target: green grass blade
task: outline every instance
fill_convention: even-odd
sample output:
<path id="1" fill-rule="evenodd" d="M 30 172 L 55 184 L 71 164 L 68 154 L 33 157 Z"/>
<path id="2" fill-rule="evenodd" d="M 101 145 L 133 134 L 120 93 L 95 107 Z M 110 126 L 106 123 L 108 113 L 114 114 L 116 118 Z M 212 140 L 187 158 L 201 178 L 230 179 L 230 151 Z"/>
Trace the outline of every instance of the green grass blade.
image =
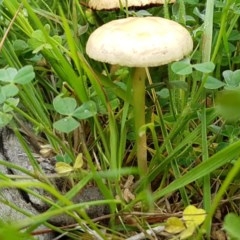
<path id="1" fill-rule="evenodd" d="M 234 143 L 225 148 L 197 166 L 187 173 L 178 179 L 169 184 L 168 186 L 161 190 L 154 193 L 154 199 L 156 200 L 167 195 L 168 194 L 179 189 L 181 187 L 183 187 L 192 182 L 197 180 L 202 177 L 203 177 L 217 169 L 240 155 L 239 148 L 240 150 L 240 141 L 238 141 Z"/>

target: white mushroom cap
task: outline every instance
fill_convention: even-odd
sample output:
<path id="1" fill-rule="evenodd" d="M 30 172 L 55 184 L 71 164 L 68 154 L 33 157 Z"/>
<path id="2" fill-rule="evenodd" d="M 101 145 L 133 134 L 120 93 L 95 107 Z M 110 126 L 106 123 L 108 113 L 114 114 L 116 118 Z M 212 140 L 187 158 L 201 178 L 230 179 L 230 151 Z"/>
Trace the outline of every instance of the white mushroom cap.
<path id="1" fill-rule="evenodd" d="M 138 7 L 143 6 L 151 4 L 164 4 L 165 0 L 94 0 L 89 0 L 89 4 L 88 2 L 89 7 L 90 7 L 97 10 L 108 9 L 120 8 L 120 1 L 122 5 L 124 7 L 128 6 L 129 7 L 135 6 L 136 7 Z M 167 2 L 168 3 L 172 3 L 176 1 L 174 0 L 170 0 L 168 1 L 166 0 Z"/>
<path id="2" fill-rule="evenodd" d="M 143 67 L 158 66 L 182 59 L 192 51 L 193 47 L 192 39 L 188 31 L 181 25 L 174 21 L 158 17 L 131 17 L 123 19 L 115 20 L 103 25 L 94 31 L 89 38 L 86 47 L 86 52 L 88 56 L 98 61 L 132 67 Z"/>

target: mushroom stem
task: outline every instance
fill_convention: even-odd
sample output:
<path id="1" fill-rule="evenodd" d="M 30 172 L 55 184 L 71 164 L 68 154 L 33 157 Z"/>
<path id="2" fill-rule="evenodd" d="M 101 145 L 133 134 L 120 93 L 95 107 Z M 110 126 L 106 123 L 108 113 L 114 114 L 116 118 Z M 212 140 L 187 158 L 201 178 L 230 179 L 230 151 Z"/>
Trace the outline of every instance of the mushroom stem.
<path id="1" fill-rule="evenodd" d="M 147 152 L 146 139 L 146 135 L 145 131 L 140 131 L 140 129 L 144 124 L 145 126 L 145 85 L 146 73 L 145 68 L 144 68 L 138 67 L 140 68 L 135 68 L 133 75 L 132 83 L 133 95 L 134 118 L 135 131 L 136 137 L 137 158 L 138 166 L 140 177 L 146 176 L 147 172 Z"/>

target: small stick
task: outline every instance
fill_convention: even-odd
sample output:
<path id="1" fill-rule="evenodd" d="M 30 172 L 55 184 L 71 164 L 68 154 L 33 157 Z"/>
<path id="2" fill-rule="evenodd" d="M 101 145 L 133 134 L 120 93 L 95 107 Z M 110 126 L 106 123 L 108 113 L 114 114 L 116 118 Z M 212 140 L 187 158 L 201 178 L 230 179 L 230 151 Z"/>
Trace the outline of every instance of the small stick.
<path id="1" fill-rule="evenodd" d="M 166 228 L 163 226 L 158 226 L 151 229 L 147 230 L 146 229 L 146 233 L 149 235 L 154 235 L 163 231 Z M 126 239 L 127 240 L 139 240 L 144 239 L 146 238 L 146 234 L 144 233 L 141 233 L 137 234 L 133 236 Z"/>

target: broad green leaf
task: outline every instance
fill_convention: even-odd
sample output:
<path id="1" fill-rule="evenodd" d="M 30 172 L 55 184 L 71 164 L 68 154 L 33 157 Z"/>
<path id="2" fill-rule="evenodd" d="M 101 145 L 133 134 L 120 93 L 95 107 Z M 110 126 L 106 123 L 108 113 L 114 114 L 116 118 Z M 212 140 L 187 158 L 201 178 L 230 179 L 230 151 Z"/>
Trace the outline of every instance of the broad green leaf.
<path id="1" fill-rule="evenodd" d="M 232 85 L 234 84 L 234 81 L 232 81 L 233 75 L 233 71 L 229 70 L 225 70 L 225 72 L 224 70 L 222 74 L 224 78 L 224 79 L 227 84 Z"/>
<path id="2" fill-rule="evenodd" d="M 212 62 L 203 62 L 205 63 L 201 63 L 192 65 L 193 68 L 198 71 L 204 73 L 209 73 L 213 72 L 214 68 L 215 68 L 215 64 Z"/>
<path id="3" fill-rule="evenodd" d="M 20 69 L 17 73 L 14 78 L 14 83 L 22 84 L 26 84 L 30 82 L 34 79 L 35 75 L 33 68 L 31 65 L 28 65 Z"/>
<path id="4" fill-rule="evenodd" d="M 46 37 L 46 36 L 42 30 L 37 30 L 32 33 L 31 37 L 28 42 L 32 49 L 33 49 L 33 53 L 37 53 L 42 50 L 47 49 L 52 49 L 52 45 L 49 42 L 47 38 L 51 38 L 53 40 L 58 43 L 61 43 L 62 40 L 61 37 L 56 35 L 52 37 Z M 47 24 L 44 26 L 45 32 L 48 36 L 50 31 L 50 26 Z"/>
<path id="5" fill-rule="evenodd" d="M 114 110 L 118 108 L 120 104 L 120 102 L 118 98 L 113 98 L 115 99 L 110 100 L 110 103 L 109 101 L 112 110 Z"/>
<path id="6" fill-rule="evenodd" d="M 239 41 L 240 39 L 240 34 L 238 30 L 232 30 L 228 38 L 229 41 Z"/>
<path id="7" fill-rule="evenodd" d="M 0 69 L 0 81 L 6 82 L 10 82 L 8 83 L 12 82 L 17 73 L 17 69 L 13 68 L 9 68 L 5 69 Z"/>
<path id="8" fill-rule="evenodd" d="M 42 50 L 45 49 L 52 49 L 52 47 L 46 40 L 44 34 L 41 30 L 37 30 L 33 32 L 31 37 L 28 42 L 28 43 L 31 47 L 33 49 L 33 53 L 37 53 Z"/>
<path id="9" fill-rule="evenodd" d="M 69 117 L 65 117 L 67 118 L 64 118 L 53 123 L 53 127 L 57 130 L 64 133 L 69 133 L 74 130 L 79 126 L 79 122 L 74 119 L 75 118 Z"/>
<path id="10" fill-rule="evenodd" d="M 6 97 L 4 93 L 3 94 L 2 89 L 0 86 L 0 104 L 2 104 L 6 99 Z"/>
<path id="11" fill-rule="evenodd" d="M 25 41 L 18 39 L 14 41 L 13 44 L 14 49 L 17 53 L 22 52 L 28 48 L 28 45 Z"/>
<path id="12" fill-rule="evenodd" d="M 56 35 L 55 35 L 51 38 L 54 39 L 57 43 L 61 44 L 62 42 L 62 38 L 60 36 Z"/>
<path id="13" fill-rule="evenodd" d="M 2 92 L 6 98 L 16 96 L 19 91 L 18 87 L 14 84 L 13 83 L 9 83 L 9 84 L 3 86 L 1 89 Z"/>
<path id="14" fill-rule="evenodd" d="M 224 219 L 224 222 L 223 227 L 226 231 L 229 237 L 234 238 L 236 240 L 240 240 L 240 216 L 237 215 L 233 213 L 228 213 Z"/>
<path id="15" fill-rule="evenodd" d="M 50 30 L 51 28 L 49 24 L 45 24 L 44 27 L 44 29 L 48 35 L 50 32 Z"/>
<path id="16" fill-rule="evenodd" d="M 218 93 L 216 99 L 216 110 L 218 114 L 222 116 L 225 120 L 231 121 L 235 121 L 240 119 L 240 88 L 233 90 L 224 90 Z"/>
<path id="17" fill-rule="evenodd" d="M 193 14 L 197 16 L 204 21 L 205 17 L 205 14 L 203 13 L 202 12 L 198 7 L 195 7 L 193 11 Z"/>
<path id="18" fill-rule="evenodd" d="M 2 112 L 0 112 L 0 128 L 2 128 L 9 124 L 9 123 L 12 119 L 14 117 L 10 114 Z"/>
<path id="19" fill-rule="evenodd" d="M 54 98 L 53 103 L 54 109 L 59 113 L 63 115 L 72 115 L 74 112 L 77 105 L 77 103 L 75 99 L 70 97 L 66 97 L 56 96 L 58 97 Z"/>
<path id="20" fill-rule="evenodd" d="M 205 84 L 204 83 L 204 87 L 207 89 L 209 89 L 213 90 L 218 89 L 226 85 L 225 84 L 225 83 L 220 81 L 217 79 L 211 76 L 208 76 L 208 77 Z"/>
<path id="21" fill-rule="evenodd" d="M 56 157 L 56 161 L 59 162 L 64 162 L 69 164 L 72 163 L 72 159 L 71 158 L 66 152 L 64 155 L 57 155 Z"/>
<path id="22" fill-rule="evenodd" d="M 164 88 L 162 89 L 156 93 L 159 97 L 165 99 L 169 97 L 169 90 L 166 88 Z"/>
<path id="23" fill-rule="evenodd" d="M 12 105 L 16 107 L 17 106 L 19 102 L 19 98 L 10 98 L 6 100 L 6 102 L 5 104 L 4 102 L 3 108 L 3 112 L 7 113 L 8 112 L 12 111 L 14 109 L 9 105 L 10 103 L 11 105 Z M 8 105 L 7 103 L 8 103 L 9 103 Z"/>
<path id="24" fill-rule="evenodd" d="M 91 101 L 89 101 L 84 103 L 74 111 L 73 116 L 79 119 L 86 119 L 92 117 L 97 114 L 97 108 L 95 102 Z"/>
<path id="25" fill-rule="evenodd" d="M 41 51 L 45 49 L 49 49 L 47 50 L 52 49 L 51 45 L 47 43 L 46 44 L 42 44 L 36 47 L 33 51 L 34 54 L 36 54 Z"/>
<path id="26" fill-rule="evenodd" d="M 173 72 L 179 75 L 187 75 L 192 73 L 192 65 L 190 63 L 183 61 L 179 61 L 181 62 L 176 62 L 171 65 L 171 68 Z"/>
<path id="27" fill-rule="evenodd" d="M 187 22 L 190 23 L 188 22 L 196 23 L 196 19 L 192 16 L 190 15 L 186 15 L 186 22 Z"/>
<path id="28" fill-rule="evenodd" d="M 37 40 L 38 42 L 45 43 L 46 41 L 44 34 L 41 30 L 36 30 L 32 32 L 31 38 Z"/>
<path id="29" fill-rule="evenodd" d="M 129 77 L 130 71 L 129 73 L 129 68 L 125 67 L 120 67 L 122 68 L 117 68 L 117 69 L 114 73 L 115 76 L 118 76 L 118 79 L 127 79 L 128 75 Z M 116 84 L 120 86 L 122 88 L 126 90 L 126 84 L 123 82 L 117 81 Z"/>
<path id="30" fill-rule="evenodd" d="M 240 83 L 240 70 L 238 70 L 234 71 L 234 72 L 230 70 L 227 70 L 223 72 L 223 76 L 226 83 L 227 83 L 227 87 L 226 85 L 225 89 L 231 89 L 231 86 L 233 90 L 234 88 L 239 87 Z"/>

